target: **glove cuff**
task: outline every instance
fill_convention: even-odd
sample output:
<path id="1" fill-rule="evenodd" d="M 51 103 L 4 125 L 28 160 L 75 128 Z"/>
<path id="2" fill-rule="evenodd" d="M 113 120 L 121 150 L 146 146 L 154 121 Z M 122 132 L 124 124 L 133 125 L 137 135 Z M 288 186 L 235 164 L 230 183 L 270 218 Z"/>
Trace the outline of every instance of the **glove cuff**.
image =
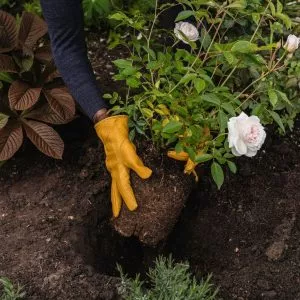
<path id="1" fill-rule="evenodd" d="M 108 117 L 98 122 L 94 125 L 94 127 L 98 136 L 102 141 L 103 143 L 107 138 L 107 137 L 116 133 L 120 134 L 122 131 L 122 135 L 128 135 L 128 116 L 124 115 L 116 115 L 118 116 L 114 116 Z"/>

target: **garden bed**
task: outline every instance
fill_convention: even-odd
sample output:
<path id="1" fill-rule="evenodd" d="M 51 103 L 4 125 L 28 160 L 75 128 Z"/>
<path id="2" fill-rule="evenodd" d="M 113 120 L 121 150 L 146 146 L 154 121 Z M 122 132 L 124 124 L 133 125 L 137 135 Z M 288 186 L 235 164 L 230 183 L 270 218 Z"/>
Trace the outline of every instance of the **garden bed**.
<path id="1" fill-rule="evenodd" d="M 105 168 L 103 151 L 88 120 L 82 117 L 59 129 L 67 146 L 63 161 L 55 161 L 37 152 L 28 142 L 17 155 L 0 169 L 0 254 L 0 276 L 6 276 L 26 287 L 27 299 L 117 299 L 118 273 L 116 269 L 116 262 L 123 266 L 124 271 L 132 275 L 138 272 L 144 274 L 157 255 L 172 253 L 177 260 L 188 260 L 197 278 L 213 272 L 213 282 L 220 287 L 220 297 L 224 299 L 300 299 L 300 225 L 299 221 L 300 205 L 299 166 L 300 126 L 298 122 L 294 132 L 285 138 L 278 138 L 270 127 L 265 148 L 255 159 L 243 158 L 238 160 L 239 171 L 236 177 L 227 174 L 225 183 L 221 191 L 217 191 L 215 185 L 207 178 L 208 170 L 201 170 L 199 185 L 190 197 L 178 223 L 168 239 L 154 248 L 144 246 L 134 238 L 123 238 L 112 228 L 109 194 L 110 177 Z M 90 42 L 90 53 L 96 73 L 107 91 L 116 89 L 116 85 L 110 81 L 112 69 L 111 60 L 121 56 L 117 49 L 111 53 L 104 52 L 105 44 L 95 35 Z M 179 186 L 186 183 L 176 181 Z"/>

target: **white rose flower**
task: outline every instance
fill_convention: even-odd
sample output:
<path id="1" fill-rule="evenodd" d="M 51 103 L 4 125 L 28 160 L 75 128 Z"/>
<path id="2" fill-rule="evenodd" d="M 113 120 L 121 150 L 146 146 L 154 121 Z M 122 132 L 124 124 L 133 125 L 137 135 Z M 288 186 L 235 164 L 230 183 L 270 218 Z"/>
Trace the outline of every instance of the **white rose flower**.
<path id="1" fill-rule="evenodd" d="M 298 36 L 293 35 L 289 35 L 285 44 L 283 47 L 284 47 L 284 49 L 290 53 L 294 53 L 299 47 L 300 43 L 300 38 L 296 37 Z"/>
<path id="2" fill-rule="evenodd" d="M 245 155 L 249 157 L 252 157 L 256 155 L 258 150 L 262 147 L 266 137 L 266 133 L 263 126 L 261 125 L 260 120 L 257 116 L 248 116 L 243 112 L 237 117 L 233 117 L 229 119 L 228 126 L 228 136 L 229 146 L 233 154 L 237 156 Z"/>
<path id="3" fill-rule="evenodd" d="M 199 38 L 199 33 L 197 28 L 193 25 L 187 22 L 179 22 L 175 24 L 174 33 L 176 37 L 185 43 L 188 44 L 188 43 L 187 39 L 193 42 L 198 40 Z M 183 32 L 184 36 L 182 34 Z"/>

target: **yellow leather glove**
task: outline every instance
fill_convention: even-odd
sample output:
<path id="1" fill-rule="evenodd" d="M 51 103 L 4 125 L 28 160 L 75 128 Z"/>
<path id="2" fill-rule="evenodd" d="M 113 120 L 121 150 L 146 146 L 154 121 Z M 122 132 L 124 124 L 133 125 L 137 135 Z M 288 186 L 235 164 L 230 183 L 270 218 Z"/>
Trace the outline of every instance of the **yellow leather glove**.
<path id="1" fill-rule="evenodd" d="M 186 161 L 186 164 L 184 169 L 184 173 L 189 175 L 193 173 L 195 177 L 195 180 L 198 181 L 198 176 L 195 170 L 195 169 L 198 164 L 198 163 L 193 162 L 189 157 L 188 153 L 187 153 L 183 151 L 178 153 L 175 151 L 168 151 L 167 154 L 170 158 L 180 161 Z M 202 140 L 198 147 L 199 151 L 198 151 L 197 155 L 199 155 L 203 154 L 203 150 L 202 150 L 205 146 L 207 140 L 209 140 L 210 136 L 210 129 L 206 126 L 203 131 L 203 135 Z"/>
<path id="2" fill-rule="evenodd" d="M 194 174 L 196 182 L 197 180 L 198 182 L 198 176 L 195 170 L 195 169 L 198 164 L 198 163 L 193 162 L 189 157 L 188 153 L 184 152 L 175 153 L 177 152 L 175 151 L 168 151 L 167 154 L 167 156 L 173 159 L 180 161 L 186 161 L 185 167 L 184 169 L 184 173 L 189 175 L 192 173 Z M 198 154 L 200 154 L 199 152 Z"/>
<path id="3" fill-rule="evenodd" d="M 135 147 L 128 137 L 128 116 L 113 116 L 96 123 L 95 128 L 97 134 L 102 141 L 104 145 L 106 156 L 106 166 L 112 177 L 111 192 L 111 197 L 113 216 L 118 218 L 121 208 L 123 199 L 129 210 L 132 211 L 136 209 L 138 205 L 130 183 L 130 169 L 134 170 L 142 179 L 146 179 L 151 176 L 152 172 L 149 168 L 145 167 L 141 159 L 137 156 Z"/>

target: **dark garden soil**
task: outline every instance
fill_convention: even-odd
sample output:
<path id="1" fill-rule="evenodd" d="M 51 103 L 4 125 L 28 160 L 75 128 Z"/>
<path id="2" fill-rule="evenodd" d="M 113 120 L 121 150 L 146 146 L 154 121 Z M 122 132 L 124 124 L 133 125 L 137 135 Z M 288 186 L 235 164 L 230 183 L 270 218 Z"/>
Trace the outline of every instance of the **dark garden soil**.
<path id="1" fill-rule="evenodd" d="M 0 169 L 0 276 L 6 276 L 26 287 L 27 299 L 43 300 L 48 299 L 74 300 L 91 299 L 117 299 L 118 274 L 115 263 L 122 265 L 124 270 L 131 275 L 141 271 L 143 275 L 158 254 L 172 254 L 176 260 L 188 260 L 195 275 L 201 277 L 213 272 L 213 282 L 220 287 L 220 299 L 280 299 L 300 300 L 300 122 L 296 124 L 294 132 L 281 139 L 269 129 L 266 145 L 257 157 L 250 159 L 244 158 L 238 159 L 239 170 L 237 175 L 227 174 L 225 183 L 221 191 L 217 191 L 208 176 L 208 169 L 201 169 L 200 183 L 193 191 L 175 227 L 166 241 L 162 242 L 155 248 L 142 245 L 136 237 L 126 238 L 119 235 L 113 228 L 111 221 L 109 186 L 110 178 L 105 168 L 103 151 L 88 120 L 82 117 L 59 129 L 66 144 L 66 148 L 63 161 L 56 161 L 41 154 L 28 142 L 15 157 Z M 147 160 L 156 173 L 164 166 L 169 174 L 175 174 L 173 179 L 151 190 L 154 194 L 172 196 L 171 190 L 177 187 L 186 193 L 186 186 L 190 184 L 190 180 L 183 180 L 178 171 L 182 166 L 159 156 L 156 161 L 153 157 Z M 113 53 L 103 53 L 104 43 L 93 40 L 90 44 L 92 62 L 105 90 L 113 90 L 118 87 L 110 81 Z M 149 156 L 149 149 L 138 148 L 142 155 Z"/>

